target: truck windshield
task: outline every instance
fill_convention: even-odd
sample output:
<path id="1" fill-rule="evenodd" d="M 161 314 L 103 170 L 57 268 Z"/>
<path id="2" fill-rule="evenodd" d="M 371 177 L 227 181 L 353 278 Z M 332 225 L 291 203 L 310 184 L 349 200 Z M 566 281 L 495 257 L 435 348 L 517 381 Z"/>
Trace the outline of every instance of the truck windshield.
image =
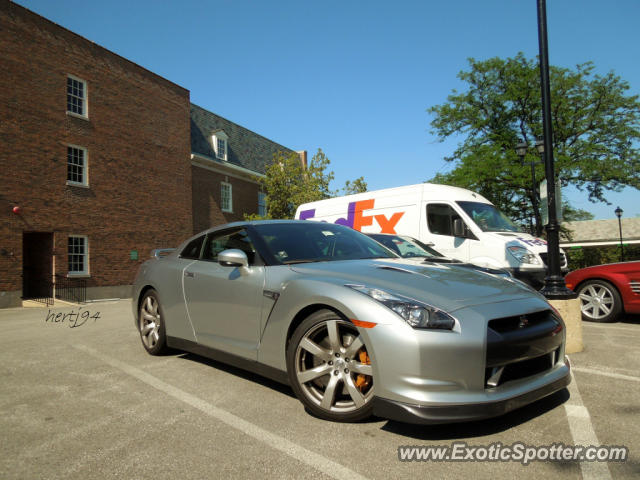
<path id="1" fill-rule="evenodd" d="M 478 226 L 482 231 L 489 232 L 498 232 L 502 231 L 519 232 L 521 231 L 510 219 L 492 205 L 484 203 L 467 201 L 458 201 L 457 203 Z"/>

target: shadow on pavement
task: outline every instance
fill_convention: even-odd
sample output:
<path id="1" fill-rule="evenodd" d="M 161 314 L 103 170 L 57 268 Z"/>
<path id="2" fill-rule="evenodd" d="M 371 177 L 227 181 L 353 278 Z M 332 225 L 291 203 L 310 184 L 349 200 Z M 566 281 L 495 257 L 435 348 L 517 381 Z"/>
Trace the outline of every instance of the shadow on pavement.
<path id="1" fill-rule="evenodd" d="M 191 353 L 178 352 L 176 356 L 191 361 L 201 363 L 249 381 L 251 381 L 294 398 L 296 398 L 291 388 L 287 385 L 282 384 L 276 381 L 252 372 L 227 364 Z"/>
<path id="2" fill-rule="evenodd" d="M 566 388 L 558 392 L 526 406 L 501 416 L 478 421 L 435 425 L 425 425 L 409 424 L 373 417 L 357 423 L 365 424 L 386 421 L 381 430 L 421 440 L 444 440 L 473 438 L 500 433 L 527 422 L 560 406 L 568 400 L 570 396 Z M 195 354 L 177 351 L 173 351 L 169 354 L 186 360 L 200 363 L 266 387 L 293 398 L 297 398 L 291 388 L 291 387 L 249 371 Z M 315 417 L 311 412 L 307 410 L 308 414 Z"/>
<path id="3" fill-rule="evenodd" d="M 627 314 L 623 314 L 618 321 L 618 323 L 627 324 L 640 324 L 640 315 Z"/>

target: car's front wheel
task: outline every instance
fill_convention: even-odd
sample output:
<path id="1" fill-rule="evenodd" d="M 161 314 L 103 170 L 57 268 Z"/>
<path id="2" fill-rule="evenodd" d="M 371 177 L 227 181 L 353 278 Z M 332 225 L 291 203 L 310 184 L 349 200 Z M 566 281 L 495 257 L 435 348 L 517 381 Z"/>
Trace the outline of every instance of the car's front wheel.
<path id="1" fill-rule="evenodd" d="M 589 280 L 581 285 L 578 289 L 578 293 L 581 304 L 581 311 L 583 320 L 598 322 L 613 322 L 622 310 L 622 303 L 621 298 L 616 288 L 611 284 L 603 280 Z"/>
<path id="2" fill-rule="evenodd" d="M 138 313 L 138 323 L 139 331 L 143 345 L 150 355 L 160 355 L 167 350 L 164 319 L 157 292 L 151 288 L 143 296 Z"/>
<path id="3" fill-rule="evenodd" d="M 290 340 L 287 350 L 287 365 L 290 382 L 296 394 L 310 412 L 320 418 L 334 421 L 351 422 L 368 418 L 372 413 L 372 403 L 374 383 L 372 365 L 368 350 L 356 327 L 332 311 L 322 310 L 309 316 L 298 326 Z"/>

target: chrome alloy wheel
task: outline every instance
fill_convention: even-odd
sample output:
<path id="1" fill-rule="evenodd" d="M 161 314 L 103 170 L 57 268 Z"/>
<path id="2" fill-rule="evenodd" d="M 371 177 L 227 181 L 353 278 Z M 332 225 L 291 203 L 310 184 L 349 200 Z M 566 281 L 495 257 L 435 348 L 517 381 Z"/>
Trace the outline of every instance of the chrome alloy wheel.
<path id="1" fill-rule="evenodd" d="M 367 350 L 356 328 L 350 323 L 343 320 L 331 319 L 314 324 L 300 339 L 295 352 L 295 377 L 305 397 L 313 404 L 327 412 L 336 413 L 346 413 L 358 410 L 365 406 L 373 396 L 373 371 Z"/>
<path id="2" fill-rule="evenodd" d="M 148 295 L 144 299 L 140 309 L 139 322 L 139 327 L 142 340 L 147 350 L 151 350 L 155 348 L 160 339 L 161 316 L 160 313 L 158 300 L 152 295 Z"/>
<path id="3" fill-rule="evenodd" d="M 581 310 L 584 315 L 590 319 L 596 320 L 601 320 L 610 315 L 614 307 L 614 296 L 611 290 L 605 285 L 598 283 L 594 283 L 588 285 L 580 291 L 579 296 L 581 303 Z"/>

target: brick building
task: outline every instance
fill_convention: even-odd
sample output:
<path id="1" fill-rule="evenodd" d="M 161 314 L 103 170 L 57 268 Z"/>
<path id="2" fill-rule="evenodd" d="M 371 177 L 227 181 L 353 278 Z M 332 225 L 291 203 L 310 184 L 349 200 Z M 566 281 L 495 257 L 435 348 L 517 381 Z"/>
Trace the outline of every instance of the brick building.
<path id="1" fill-rule="evenodd" d="M 257 213 L 264 214 L 265 203 L 264 196 L 260 191 L 257 178 L 263 177 L 267 164 L 277 152 L 291 153 L 291 150 L 202 108 L 191 104 L 191 147 L 193 215 L 194 232 L 199 232 L 214 225 L 243 219 L 243 213 Z M 299 152 L 303 158 L 307 153 Z"/>
<path id="2" fill-rule="evenodd" d="M 0 62 L 2 73 L 0 85 L 0 307 L 20 306 L 22 298 L 51 296 L 53 280 L 59 286 L 71 280 L 86 282 L 88 299 L 128 297 L 136 270 L 152 248 L 174 246 L 196 231 L 224 221 L 241 218 L 243 213 L 259 211 L 258 185 L 250 175 L 264 173 L 264 165 L 278 149 L 289 150 L 190 103 L 189 91 L 8 0 L 0 0 Z"/>

